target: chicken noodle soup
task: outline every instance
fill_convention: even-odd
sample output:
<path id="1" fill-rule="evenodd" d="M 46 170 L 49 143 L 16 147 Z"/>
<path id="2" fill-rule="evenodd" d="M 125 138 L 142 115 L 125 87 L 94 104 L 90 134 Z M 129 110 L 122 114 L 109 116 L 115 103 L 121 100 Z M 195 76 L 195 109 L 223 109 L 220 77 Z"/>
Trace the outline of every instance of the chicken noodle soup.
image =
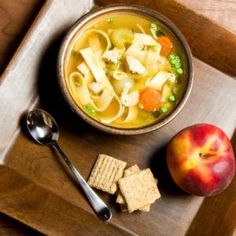
<path id="1" fill-rule="evenodd" d="M 182 58 L 180 48 L 171 34 L 158 22 L 133 14 L 126 14 L 110 14 L 109 17 L 104 17 L 92 24 L 81 34 L 76 39 L 70 52 L 66 67 L 66 75 L 67 85 L 71 95 L 78 106 L 91 117 L 104 124 L 115 127 L 128 128 L 135 128 L 149 125 L 167 116 L 177 104 L 181 98 L 186 84 L 185 77 L 186 72 Z"/>

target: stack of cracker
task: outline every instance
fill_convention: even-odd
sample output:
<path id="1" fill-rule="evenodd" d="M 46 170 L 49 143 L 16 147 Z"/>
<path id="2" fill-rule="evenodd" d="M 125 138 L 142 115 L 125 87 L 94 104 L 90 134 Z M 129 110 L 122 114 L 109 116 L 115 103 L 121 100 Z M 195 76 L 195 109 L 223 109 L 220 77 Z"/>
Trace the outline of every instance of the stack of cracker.
<path id="1" fill-rule="evenodd" d="M 88 182 L 90 186 L 112 194 L 116 192 L 118 193 L 116 202 L 121 204 L 123 212 L 127 210 L 130 213 L 137 210 L 146 211 L 146 212 L 150 211 L 150 205 L 160 198 L 160 194 L 157 185 L 157 181 L 154 177 L 150 169 L 140 170 L 138 166 L 135 165 L 125 170 L 126 165 L 127 163 L 112 157 L 104 154 L 100 154 L 97 160 L 89 178 Z"/>

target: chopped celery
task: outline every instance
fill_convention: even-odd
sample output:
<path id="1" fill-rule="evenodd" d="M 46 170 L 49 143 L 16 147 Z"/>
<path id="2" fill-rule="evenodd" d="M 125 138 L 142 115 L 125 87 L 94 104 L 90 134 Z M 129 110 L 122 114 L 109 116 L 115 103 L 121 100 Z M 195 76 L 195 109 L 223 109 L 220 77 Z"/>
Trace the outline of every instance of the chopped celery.
<path id="1" fill-rule="evenodd" d="M 119 49 L 124 49 L 126 43 L 130 43 L 132 42 L 134 38 L 134 34 L 133 34 L 132 30 L 131 30 L 127 28 L 119 28 L 115 30 L 114 30 L 111 36 L 111 40 L 113 45 Z"/>
<path id="2" fill-rule="evenodd" d="M 84 106 L 84 108 L 87 114 L 88 113 L 90 115 L 95 115 L 96 114 L 96 110 L 93 106 L 92 104 L 88 104 Z"/>
<path id="3" fill-rule="evenodd" d="M 161 47 L 159 44 L 158 45 L 154 45 L 150 46 L 151 49 L 156 52 L 160 51 Z"/>

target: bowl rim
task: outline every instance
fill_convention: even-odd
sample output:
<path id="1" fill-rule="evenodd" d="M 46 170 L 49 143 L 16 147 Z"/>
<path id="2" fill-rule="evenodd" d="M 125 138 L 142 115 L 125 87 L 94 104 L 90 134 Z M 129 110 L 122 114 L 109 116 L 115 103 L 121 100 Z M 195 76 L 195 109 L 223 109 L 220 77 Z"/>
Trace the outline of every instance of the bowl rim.
<path id="1" fill-rule="evenodd" d="M 166 17 L 160 13 L 152 9 L 144 7 L 140 5 L 133 4 L 128 5 L 120 4 L 114 4 L 92 10 L 77 20 L 68 31 L 63 39 L 59 52 L 57 60 L 57 77 L 61 91 L 66 101 L 69 105 L 72 110 L 84 120 L 88 123 L 94 127 L 111 134 L 126 135 L 134 135 L 147 133 L 155 130 L 159 129 L 174 119 L 180 112 L 184 106 L 188 99 L 192 89 L 194 77 L 193 60 L 192 54 L 189 46 L 185 38 L 178 28 Z M 154 18 L 161 22 L 165 26 L 172 32 L 183 50 L 186 58 L 186 65 L 188 69 L 188 76 L 185 91 L 182 97 L 179 102 L 174 109 L 165 117 L 161 120 L 156 123 L 151 124 L 147 126 L 134 128 L 120 128 L 106 125 L 94 119 L 85 113 L 75 102 L 70 94 L 64 77 L 65 61 L 67 49 L 71 41 L 76 33 L 78 32 L 79 28 L 87 23 L 91 20 L 99 16 L 116 11 L 132 12 L 136 13 L 140 13 L 145 16 Z"/>

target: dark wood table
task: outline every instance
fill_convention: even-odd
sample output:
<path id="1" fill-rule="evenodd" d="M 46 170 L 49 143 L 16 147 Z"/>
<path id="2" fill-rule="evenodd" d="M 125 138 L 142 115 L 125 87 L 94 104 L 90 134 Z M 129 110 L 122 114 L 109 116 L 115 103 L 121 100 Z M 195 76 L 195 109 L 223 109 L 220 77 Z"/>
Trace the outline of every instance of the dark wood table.
<path id="1" fill-rule="evenodd" d="M 31 23 L 34 18 L 42 5 L 44 1 L 40 0 L 9 0 L 5 1 L 0 1 L 0 46 L 0 72 L 2 72 L 19 44 Z M 183 3 L 190 8 L 201 14 L 205 15 L 218 22 L 218 23 L 236 33 L 236 1 L 232 0 L 205 0 L 204 2 L 201 0 L 197 0 L 193 1 L 189 0 L 179 0 L 179 2 Z M 24 225 L 0 213 L 0 235 L 37 235 L 38 233 Z"/>

